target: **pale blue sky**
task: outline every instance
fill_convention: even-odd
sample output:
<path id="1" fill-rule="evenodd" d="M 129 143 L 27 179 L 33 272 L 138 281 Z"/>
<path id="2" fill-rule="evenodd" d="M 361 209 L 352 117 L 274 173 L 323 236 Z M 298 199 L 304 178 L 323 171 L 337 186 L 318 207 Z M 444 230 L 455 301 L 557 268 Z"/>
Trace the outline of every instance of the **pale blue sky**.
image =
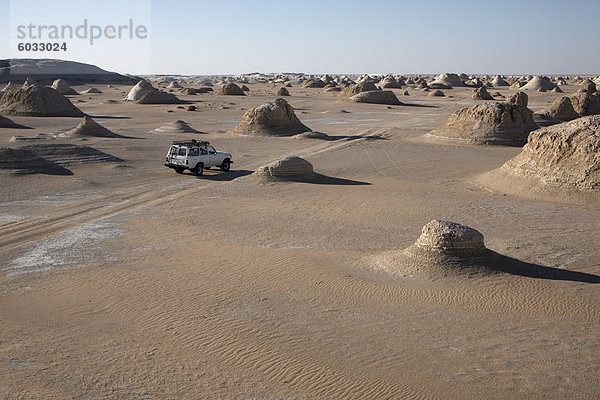
<path id="1" fill-rule="evenodd" d="M 537 0 L 506 0 L 502 1 L 448 0 L 395 1 L 387 0 L 357 1 L 284 1 L 259 0 L 249 1 L 138 0 L 149 5 L 139 7 L 140 15 L 150 13 L 150 41 L 142 44 L 150 46 L 138 53 L 119 47 L 123 43 L 81 47 L 76 55 L 77 61 L 92 62 L 103 68 L 126 73 L 233 74 L 258 71 L 265 72 L 346 73 L 434 73 L 447 72 L 522 74 L 600 74 L 600 0 L 545 1 Z M 42 8 L 47 18 L 54 14 L 63 21 L 72 17 L 74 25 L 84 15 L 94 18 L 98 9 L 106 8 L 113 0 L 98 2 L 76 2 L 79 10 L 70 12 L 64 8 L 68 0 L 59 0 L 61 7 L 56 7 L 57 1 L 19 0 L 20 4 L 31 5 L 32 10 Z M 6 38 L 0 46 L 1 57 L 15 56 L 10 47 L 8 21 L 0 21 L 0 37 Z M 0 18 L 8 18 L 8 0 L 0 0 Z M 135 18 L 136 8 L 128 5 L 127 13 Z M 120 7 L 127 2 L 114 2 Z"/>

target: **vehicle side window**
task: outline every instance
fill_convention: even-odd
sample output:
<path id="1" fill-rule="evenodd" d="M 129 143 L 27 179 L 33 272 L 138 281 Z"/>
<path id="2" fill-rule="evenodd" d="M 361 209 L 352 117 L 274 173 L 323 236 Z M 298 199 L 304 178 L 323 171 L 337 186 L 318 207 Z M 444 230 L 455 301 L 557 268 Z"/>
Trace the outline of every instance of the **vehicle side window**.
<path id="1" fill-rule="evenodd" d="M 206 148 L 200 148 L 200 154 L 202 155 L 206 155 L 207 153 L 207 152 Z"/>
<path id="2" fill-rule="evenodd" d="M 186 148 L 180 148 L 178 154 L 180 156 L 185 156 L 186 154 Z"/>
<path id="3" fill-rule="evenodd" d="M 189 156 L 198 156 L 199 154 L 199 149 L 197 148 L 191 148 L 189 154 Z"/>

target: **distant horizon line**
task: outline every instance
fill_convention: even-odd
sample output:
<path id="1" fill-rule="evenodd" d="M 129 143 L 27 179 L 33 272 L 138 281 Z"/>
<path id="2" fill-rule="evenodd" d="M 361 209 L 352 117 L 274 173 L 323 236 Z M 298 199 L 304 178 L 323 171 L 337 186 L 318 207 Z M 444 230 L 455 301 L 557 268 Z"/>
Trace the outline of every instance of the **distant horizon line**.
<path id="1" fill-rule="evenodd" d="M 506 76 L 549 76 L 566 75 L 571 76 L 575 75 L 584 76 L 600 76 L 600 73 L 477 73 L 455 72 L 443 71 L 445 72 L 422 72 L 418 73 L 398 72 L 371 72 L 349 73 L 319 72 L 312 73 L 310 72 L 257 72 L 235 73 L 202 73 L 198 74 L 178 73 L 146 73 L 138 74 L 124 73 L 129 75 L 146 76 L 230 76 L 234 76 L 260 74 L 264 74 L 275 75 L 279 74 L 286 75 L 321 75 L 336 75 L 334 76 L 343 75 L 439 75 L 445 73 L 465 74 L 467 75 L 480 76 L 484 75 L 493 76 L 497 75 Z"/>
<path id="2" fill-rule="evenodd" d="M 98 65 L 83 61 L 62 59 L 58 58 L 38 58 L 24 57 L 22 58 L 0 58 L 0 61 L 25 60 L 48 60 L 70 62 L 84 64 L 97 67 L 107 72 L 113 72 L 135 76 L 149 76 L 153 75 L 164 76 L 232 76 L 260 74 L 308 75 L 369 75 L 437 75 L 445 73 L 452 73 L 479 76 L 484 75 L 521 76 L 525 76 L 529 75 L 536 76 L 578 75 L 583 76 L 600 76 L 600 72 L 558 72 L 534 73 L 528 72 L 522 73 L 474 72 L 468 73 L 463 71 L 459 72 L 447 71 L 439 72 L 342 72 L 262 72 L 258 71 L 239 73 L 227 72 L 229 73 L 187 73 L 175 72 L 171 73 L 159 72 L 140 73 L 120 72 L 102 67 Z"/>

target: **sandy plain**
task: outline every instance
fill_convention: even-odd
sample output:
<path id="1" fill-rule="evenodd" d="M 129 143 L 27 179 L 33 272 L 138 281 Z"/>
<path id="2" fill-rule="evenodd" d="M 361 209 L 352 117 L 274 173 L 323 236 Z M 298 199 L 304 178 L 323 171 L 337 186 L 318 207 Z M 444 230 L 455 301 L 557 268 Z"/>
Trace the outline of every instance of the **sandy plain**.
<path id="1" fill-rule="evenodd" d="M 498 167 L 521 151 L 518 147 L 468 146 L 424 140 L 423 134 L 443 124 L 454 110 L 474 104 L 469 87 L 446 90 L 442 99 L 414 89 L 393 89 L 401 101 L 430 107 L 391 106 L 342 103 L 320 89 L 290 88 L 289 100 L 301 121 L 315 131 L 327 133 L 333 140 L 237 136 L 226 132 L 240 121 L 245 110 L 273 99 L 279 85 L 249 84 L 249 96 L 177 95 L 195 104 L 199 111 L 189 112 L 172 105 L 139 105 L 121 100 L 131 86 L 99 87 L 104 94 L 71 96 L 73 103 L 106 127 L 129 138 L 64 139 L 59 142 L 94 147 L 123 161 L 67 165 L 63 175 L 0 173 L 0 399 L 99 398 L 156 399 L 195 398 L 276 399 L 481 399 L 590 399 L 600 397 L 600 270 L 600 210 L 597 204 L 577 204 L 515 196 L 481 187 L 477 177 Z M 582 273 L 539 276 L 524 271 L 520 274 L 421 276 L 381 262 L 384 254 L 410 246 L 431 219 L 451 220 L 482 231 L 487 247 L 499 253 L 538 266 Z M 204 176 L 178 175 L 161 164 L 172 140 L 194 137 L 209 140 L 218 149 L 233 153 L 234 163 L 231 172 L 206 171 Z M 256 168 L 288 154 L 308 159 L 322 176 L 314 182 L 257 183 L 248 176 Z M 10 143 L 11 136 L 53 132 L 77 126 L 79 118 L 10 118 L 32 130 L 0 129 L 0 147 L 17 147 L 29 143 Z M 149 132 L 179 118 L 207 135 L 178 135 Z M 530 92 L 529 108 L 537 112 L 561 94 Z M 489 91 L 511 94 L 517 91 L 500 87 Z M 568 94 L 578 87 L 562 86 Z M 93 85 L 73 87 L 80 92 Z"/>

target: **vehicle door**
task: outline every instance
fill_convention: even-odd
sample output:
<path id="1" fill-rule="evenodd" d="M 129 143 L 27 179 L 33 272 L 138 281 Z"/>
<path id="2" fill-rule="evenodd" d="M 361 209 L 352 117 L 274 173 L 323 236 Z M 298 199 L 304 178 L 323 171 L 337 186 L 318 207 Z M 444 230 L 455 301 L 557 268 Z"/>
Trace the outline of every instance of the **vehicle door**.
<path id="1" fill-rule="evenodd" d="M 199 157 L 201 162 L 203 162 L 204 166 L 207 167 L 211 166 L 210 161 L 210 156 L 208 152 L 208 150 L 205 146 L 201 146 L 200 148 L 199 146 Z"/>
<path id="2" fill-rule="evenodd" d="M 216 166 L 221 164 L 221 162 L 219 159 L 219 155 L 218 157 L 217 152 L 215 149 L 212 145 L 208 145 L 207 148 L 208 153 L 210 160 L 210 166 Z"/>

